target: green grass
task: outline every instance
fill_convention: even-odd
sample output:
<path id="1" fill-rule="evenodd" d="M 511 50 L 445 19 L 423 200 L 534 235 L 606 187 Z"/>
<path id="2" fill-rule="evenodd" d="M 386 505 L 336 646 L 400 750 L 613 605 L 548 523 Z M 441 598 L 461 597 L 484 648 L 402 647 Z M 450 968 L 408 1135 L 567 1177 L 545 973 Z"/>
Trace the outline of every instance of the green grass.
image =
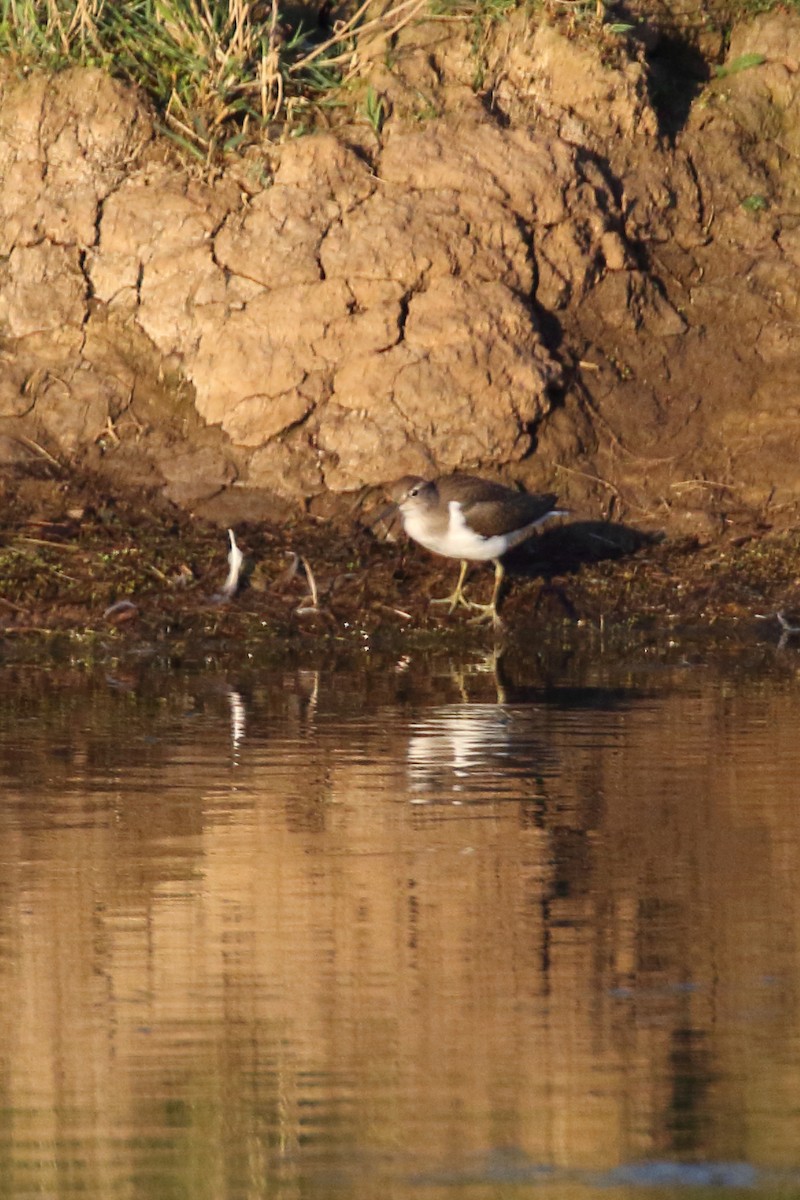
<path id="1" fill-rule="evenodd" d="M 379 136 L 386 116 L 384 100 L 375 91 L 371 85 L 367 89 L 364 105 L 364 114 L 377 138 Z"/>

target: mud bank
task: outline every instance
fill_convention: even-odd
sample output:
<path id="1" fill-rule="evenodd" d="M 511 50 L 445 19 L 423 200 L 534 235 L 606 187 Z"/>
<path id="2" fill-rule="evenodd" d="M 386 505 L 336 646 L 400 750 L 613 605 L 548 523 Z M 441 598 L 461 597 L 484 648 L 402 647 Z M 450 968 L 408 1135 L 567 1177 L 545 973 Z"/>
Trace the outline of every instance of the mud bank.
<path id="1" fill-rule="evenodd" d="M 247 154 L 203 176 L 181 164 L 155 135 L 151 115 L 136 94 L 97 71 L 73 70 L 53 78 L 3 76 L 0 116 L 0 487 L 5 506 L 4 595 L 10 625 L 49 625 L 70 619 L 67 554 L 141 555 L 169 527 L 181 532 L 165 576 L 198 540 L 189 582 L 203 581 L 222 550 L 211 525 L 242 527 L 274 583 L 281 575 L 268 547 L 323 563 L 352 620 L 375 605 L 407 611 L 442 571 L 418 550 L 381 549 L 361 526 L 384 482 L 408 471 L 429 475 L 462 467 L 558 493 L 590 540 L 554 531 L 528 554 L 554 563 L 520 570 L 547 579 L 567 570 L 573 589 L 564 609 L 595 620 L 603 606 L 575 581 L 600 577 L 596 561 L 642 551 L 643 534 L 666 531 L 667 545 L 647 548 L 654 609 L 701 612 L 699 578 L 714 580 L 712 610 L 792 603 L 799 572 L 792 535 L 800 503 L 800 16 L 776 11 L 735 29 L 724 64 L 706 84 L 679 85 L 666 73 L 655 37 L 577 38 L 515 13 L 484 46 L 483 85 L 476 92 L 468 36 L 448 22 L 407 28 L 390 50 L 377 43 L 365 71 L 388 116 L 378 136 L 363 123 Z M 92 568 L 96 597 L 73 561 L 78 622 L 142 584 L 135 570 L 123 580 Z M 59 565 L 36 581 L 24 562 L 38 530 L 51 530 Z M 649 605 L 625 582 L 632 602 L 610 601 L 612 611 L 632 615 Z M 119 546 L 103 514 L 124 507 Z M 755 569 L 752 547 L 763 542 L 768 570 Z M 623 586 L 620 563 L 608 568 L 611 590 Z M 513 584 L 507 612 L 530 585 Z M 659 599 L 658 571 L 670 581 Z M 598 542 L 594 521 L 609 522 Z"/>
<path id="2" fill-rule="evenodd" d="M 225 522 L 305 506 L 323 510 L 407 471 L 495 470 L 532 487 L 553 486 L 568 503 L 624 519 L 723 524 L 733 512 L 784 522 L 795 514 L 799 491 L 800 123 L 800 17 L 782 12 L 763 16 L 733 33 L 725 72 L 698 91 L 676 130 L 653 100 L 657 47 L 648 59 L 641 42 L 576 40 L 518 14 L 498 29 L 481 95 L 473 91 L 468 39 L 446 23 L 408 30 L 390 59 L 376 46 L 371 76 L 390 113 L 379 140 L 362 127 L 307 138 L 232 162 L 209 181 L 170 160 L 137 96 L 96 71 L 3 80 L 0 125 L 0 328 L 3 338 L 0 449 L 6 467 L 32 461 L 25 438 L 119 486 L 157 489 L 173 503 Z"/>

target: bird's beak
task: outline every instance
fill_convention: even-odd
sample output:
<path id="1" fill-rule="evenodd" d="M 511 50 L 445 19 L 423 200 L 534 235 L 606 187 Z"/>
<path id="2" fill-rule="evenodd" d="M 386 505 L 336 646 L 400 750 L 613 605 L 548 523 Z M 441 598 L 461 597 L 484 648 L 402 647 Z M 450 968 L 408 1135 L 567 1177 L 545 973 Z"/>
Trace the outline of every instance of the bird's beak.
<path id="1" fill-rule="evenodd" d="M 365 523 L 368 528 L 372 528 L 381 522 L 386 520 L 398 513 L 398 507 L 397 503 L 393 501 L 380 510 Z"/>

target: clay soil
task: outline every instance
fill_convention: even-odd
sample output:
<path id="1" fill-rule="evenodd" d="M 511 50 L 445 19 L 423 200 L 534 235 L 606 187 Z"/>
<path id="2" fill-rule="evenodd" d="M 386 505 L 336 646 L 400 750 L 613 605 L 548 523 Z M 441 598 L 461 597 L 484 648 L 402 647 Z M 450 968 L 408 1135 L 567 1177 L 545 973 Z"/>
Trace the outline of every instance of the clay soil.
<path id="1" fill-rule="evenodd" d="M 4 78 L 0 130 L 0 628 L 6 647 L 30 634 L 114 647 L 212 638 L 241 646 L 440 638 L 492 643 L 493 632 L 427 603 L 451 589 L 456 568 L 372 523 L 386 482 L 408 471 L 428 475 L 464 468 L 534 490 L 554 490 L 571 513 L 511 557 L 502 608 L 506 639 L 532 641 L 545 629 L 722 630 L 744 639 L 780 635 L 776 616 L 800 605 L 800 16 L 779 10 L 740 22 L 725 40 L 702 30 L 689 36 L 634 16 L 624 38 L 532 21 L 521 12 L 483 31 L 478 55 L 469 29 L 436 22 L 366 56 L 364 80 L 385 103 L 380 131 L 361 119 L 281 146 L 259 147 L 201 174 L 179 161 L 154 132 L 153 114 L 137 94 L 95 71 Z M 247 556 L 247 575 L 234 598 L 221 599 L 230 526 Z M 470 583 L 478 599 L 489 593 L 491 572 L 476 565 Z"/>

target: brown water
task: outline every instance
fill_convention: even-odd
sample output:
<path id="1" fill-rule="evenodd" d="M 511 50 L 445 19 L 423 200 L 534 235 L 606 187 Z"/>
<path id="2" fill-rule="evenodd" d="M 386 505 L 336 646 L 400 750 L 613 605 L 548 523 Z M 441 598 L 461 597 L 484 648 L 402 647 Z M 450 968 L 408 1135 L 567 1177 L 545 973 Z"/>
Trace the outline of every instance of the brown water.
<path id="1" fill-rule="evenodd" d="M 720 1195 L 746 1187 L 768 1196 L 800 1194 L 800 654 L 790 647 L 742 662 L 632 652 L 624 661 L 593 655 L 530 665 L 375 659 L 316 670 L 291 665 L 168 671 L 153 663 L 94 673 L 69 670 L 0 670 L 0 1082 L 0 1196 L 192 1198 L 408 1197 L 477 1200 L 524 1197 Z"/>

